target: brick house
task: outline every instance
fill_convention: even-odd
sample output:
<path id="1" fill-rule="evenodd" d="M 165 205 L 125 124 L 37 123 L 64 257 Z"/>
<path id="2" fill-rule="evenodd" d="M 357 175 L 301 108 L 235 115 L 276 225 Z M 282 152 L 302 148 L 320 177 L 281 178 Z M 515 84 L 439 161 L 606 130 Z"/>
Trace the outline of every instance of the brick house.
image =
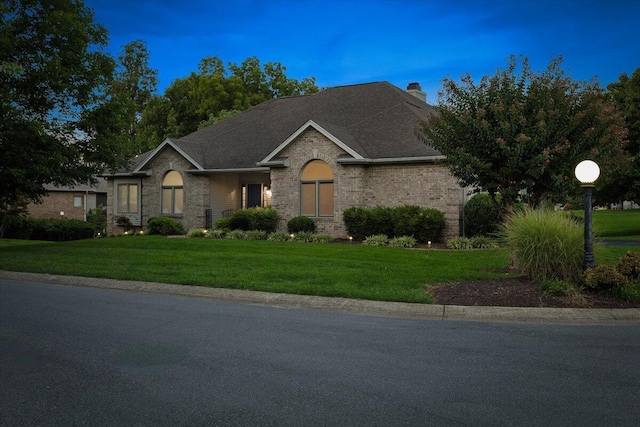
<path id="1" fill-rule="evenodd" d="M 30 203 L 27 208 L 30 217 L 41 219 L 64 218 L 85 221 L 87 212 L 99 206 L 107 207 L 107 181 L 102 178 L 98 178 L 98 182 L 96 186 L 87 185 L 79 185 L 67 187 L 56 187 L 52 185 L 45 185 L 47 193 L 40 204 Z"/>
<path id="2" fill-rule="evenodd" d="M 144 227 L 149 218 L 163 215 L 181 221 L 186 229 L 210 227 L 215 220 L 234 210 L 257 206 L 272 206 L 280 216 L 279 229 L 286 229 L 287 220 L 299 215 L 312 217 L 320 230 L 338 237 L 347 237 L 341 213 L 350 206 L 391 206 L 411 204 L 445 211 L 447 237 L 458 236 L 462 191 L 457 181 L 441 163 L 444 158 L 439 152 L 423 144 L 414 134 L 415 125 L 433 113 L 433 107 L 425 102 L 426 96 L 415 83 L 404 91 L 386 82 L 327 88 L 317 94 L 274 99 L 178 139 L 166 139 L 156 149 L 138 156 L 129 168 L 108 176 L 108 216 L 111 229 L 115 229 L 115 216 L 127 216 L 135 226 Z"/>

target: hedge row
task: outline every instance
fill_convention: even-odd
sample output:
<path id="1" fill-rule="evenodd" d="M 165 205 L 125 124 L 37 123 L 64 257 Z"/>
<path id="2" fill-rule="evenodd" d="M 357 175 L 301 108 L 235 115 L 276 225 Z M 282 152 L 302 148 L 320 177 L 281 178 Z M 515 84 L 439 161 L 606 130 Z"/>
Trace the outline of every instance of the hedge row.
<path id="1" fill-rule="evenodd" d="M 215 228 L 222 229 L 250 231 L 248 230 L 261 230 L 270 233 L 275 231 L 277 224 L 278 216 L 275 210 L 270 207 L 263 208 L 259 207 L 252 208 L 234 211 L 229 218 L 221 218 L 216 221 Z"/>
<path id="2" fill-rule="evenodd" d="M 405 205 L 396 207 L 379 207 L 369 208 L 355 207 L 347 208 L 343 213 L 343 218 L 348 234 L 357 240 L 363 240 L 370 235 L 385 235 L 391 238 L 405 236 L 411 236 L 419 242 L 424 243 L 429 241 L 436 242 L 441 241 L 445 226 L 445 216 L 443 212 L 435 209 L 422 208 L 418 206 Z"/>
<path id="3" fill-rule="evenodd" d="M 54 241 L 67 241 L 85 239 L 94 237 L 100 230 L 92 223 L 71 219 L 37 219 L 29 217 L 12 215 L 7 217 L 5 221 L 4 238 L 13 239 Z"/>

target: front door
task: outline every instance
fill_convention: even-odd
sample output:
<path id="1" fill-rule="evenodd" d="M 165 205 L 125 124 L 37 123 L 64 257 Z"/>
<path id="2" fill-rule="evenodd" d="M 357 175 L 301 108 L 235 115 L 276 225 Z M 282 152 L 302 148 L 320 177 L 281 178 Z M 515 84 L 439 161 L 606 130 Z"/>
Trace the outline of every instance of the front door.
<path id="1" fill-rule="evenodd" d="M 262 207 L 262 184 L 247 184 L 247 203 L 246 208 L 258 207 Z"/>

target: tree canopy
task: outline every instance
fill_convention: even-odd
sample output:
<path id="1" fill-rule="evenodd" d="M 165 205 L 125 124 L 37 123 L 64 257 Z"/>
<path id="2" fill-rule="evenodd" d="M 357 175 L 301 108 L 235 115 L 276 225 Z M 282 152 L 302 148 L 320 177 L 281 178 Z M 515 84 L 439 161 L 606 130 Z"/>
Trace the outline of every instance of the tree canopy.
<path id="1" fill-rule="evenodd" d="M 107 39 L 107 31 L 93 21 L 92 11 L 76 0 L 6 0 L 0 3 L 1 18 L 0 25 L 0 211 L 6 211 L 25 200 L 39 201 L 45 193 L 44 184 L 71 185 L 89 181 L 106 166 L 116 167 L 125 161 L 118 148 L 118 143 L 103 139 L 87 138 L 80 130 L 89 112 L 99 104 L 116 66 L 113 58 L 103 52 Z"/>
<path id="2" fill-rule="evenodd" d="M 276 62 L 268 62 L 262 65 L 256 57 L 247 58 L 240 64 L 228 63 L 226 67 L 220 58 L 214 56 L 203 58 L 198 67 L 198 72 L 193 72 L 187 77 L 174 80 L 162 95 L 154 95 L 150 99 L 138 125 L 137 144 L 150 150 L 167 137 L 181 137 L 233 114 L 274 98 L 318 92 L 314 77 L 299 80 L 289 78 L 285 75 L 286 67 Z"/>
<path id="3" fill-rule="evenodd" d="M 571 80 L 561 69 L 562 58 L 553 59 L 543 72 L 533 72 L 526 58 L 511 56 L 504 70 L 498 70 L 494 76 L 484 76 L 476 85 L 470 75 L 462 76 L 460 83 L 449 78 L 444 79 L 436 114 L 419 125 L 417 133 L 422 140 L 445 155 L 451 172 L 463 184 L 489 193 L 499 210 L 501 217 L 510 212 L 521 197 L 534 206 L 551 197 L 564 197 L 579 187 L 573 171 L 577 162 L 588 158 L 599 162 L 605 175 L 609 165 L 621 156 L 626 133 L 623 117 L 617 112 L 614 104 L 604 97 L 602 89 L 596 83 Z"/>
<path id="4" fill-rule="evenodd" d="M 626 200 L 632 200 L 640 205 L 640 68 L 637 68 L 630 77 L 625 72 L 620 76 L 618 81 L 612 83 L 607 86 L 608 94 L 624 117 L 628 132 L 628 143 L 625 147 L 625 158 L 616 164 L 610 175 L 603 180 L 601 184 L 596 187 L 596 200 L 607 202 L 616 202 Z"/>

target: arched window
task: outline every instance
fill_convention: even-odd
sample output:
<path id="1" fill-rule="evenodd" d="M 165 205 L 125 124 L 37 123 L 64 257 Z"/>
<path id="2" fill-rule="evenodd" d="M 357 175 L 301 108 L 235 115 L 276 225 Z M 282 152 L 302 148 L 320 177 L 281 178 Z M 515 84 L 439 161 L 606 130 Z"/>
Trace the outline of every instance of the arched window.
<path id="1" fill-rule="evenodd" d="M 334 216 L 334 192 L 333 173 L 330 166 L 326 162 L 319 160 L 313 160 L 304 167 L 301 177 L 301 215 L 316 217 L 323 216 Z"/>
<path id="2" fill-rule="evenodd" d="M 171 215 L 182 215 L 183 211 L 183 180 L 179 173 L 175 171 L 170 171 L 165 176 L 162 183 L 162 214 Z"/>

